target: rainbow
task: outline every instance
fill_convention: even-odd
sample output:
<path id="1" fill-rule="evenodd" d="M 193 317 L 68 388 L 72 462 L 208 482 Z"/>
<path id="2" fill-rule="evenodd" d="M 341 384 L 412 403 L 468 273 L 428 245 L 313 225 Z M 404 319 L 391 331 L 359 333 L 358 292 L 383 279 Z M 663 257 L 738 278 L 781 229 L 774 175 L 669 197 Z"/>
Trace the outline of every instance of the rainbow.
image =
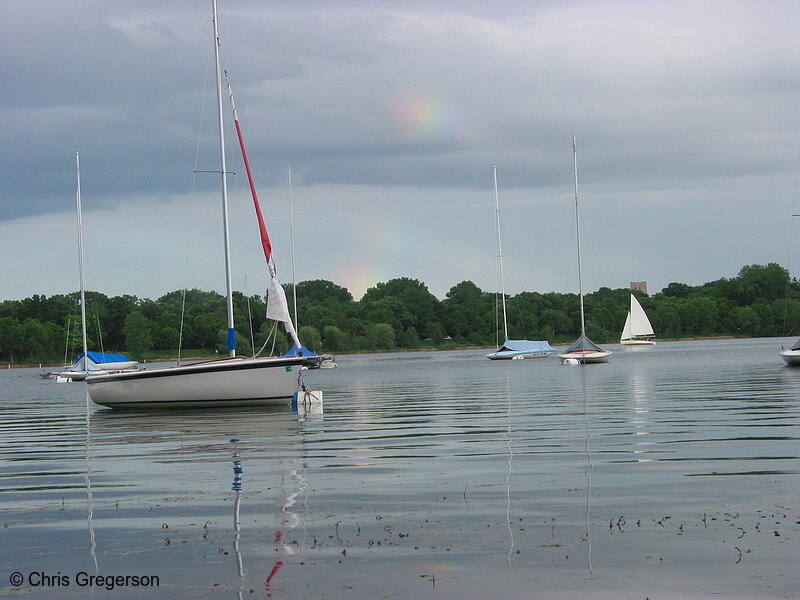
<path id="1" fill-rule="evenodd" d="M 363 254 L 359 257 L 354 259 L 334 273 L 335 281 L 349 290 L 353 294 L 355 301 L 359 299 L 368 288 L 373 287 L 380 282 L 385 282 L 399 276 L 391 270 L 393 264 L 397 264 L 399 256 L 407 251 L 406 244 L 410 243 L 405 233 L 398 228 L 393 226 L 388 220 L 372 218 L 362 225 L 358 235 L 359 239 L 354 245 L 365 248 Z"/>
<path id="2" fill-rule="evenodd" d="M 461 121 L 458 111 L 452 106 L 431 94 L 416 92 L 402 95 L 394 101 L 392 108 L 393 118 L 396 127 L 402 134 L 415 139 L 425 139 L 456 136 L 460 133 Z"/>

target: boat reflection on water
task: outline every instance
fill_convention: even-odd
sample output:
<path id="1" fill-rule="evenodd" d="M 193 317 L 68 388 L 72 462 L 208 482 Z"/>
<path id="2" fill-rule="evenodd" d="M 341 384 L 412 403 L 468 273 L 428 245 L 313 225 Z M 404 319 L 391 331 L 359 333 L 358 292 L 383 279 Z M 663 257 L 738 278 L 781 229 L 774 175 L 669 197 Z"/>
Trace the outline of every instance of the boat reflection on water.
<path id="1" fill-rule="evenodd" d="M 277 508 L 274 539 L 276 558 L 272 567 L 264 582 L 267 595 L 271 597 L 271 587 L 274 579 L 289 558 L 295 555 L 294 546 L 286 541 L 287 533 L 299 525 L 301 521 L 300 515 L 291 510 L 298 496 L 305 493 L 307 489 L 303 465 L 301 461 L 296 469 L 281 469 L 281 487 L 276 499 Z M 234 493 L 233 524 L 234 534 L 233 549 L 237 564 L 237 574 L 239 581 L 238 597 L 242 599 L 246 577 L 243 556 L 240 548 L 241 530 L 241 518 L 240 514 L 244 480 L 244 466 L 238 444 L 240 440 L 234 437 L 231 441 L 234 446 L 233 457 L 233 471 L 234 475 L 232 489 Z M 290 482 L 290 488 L 287 492 L 286 481 Z"/>
<path id="2" fill-rule="evenodd" d="M 93 501 L 91 475 L 91 462 L 90 458 L 91 440 L 91 426 L 90 428 L 92 409 L 92 404 L 87 391 L 86 398 L 85 441 L 84 464 L 85 469 L 84 476 L 84 483 L 86 492 L 87 508 L 87 525 L 89 537 L 90 549 L 90 554 L 94 567 L 94 571 L 95 575 L 99 574 L 99 566 L 96 554 L 96 541 L 93 520 Z"/>
<path id="3" fill-rule="evenodd" d="M 199 519 L 206 522 L 204 539 L 217 537 L 209 534 L 211 524 L 218 522 L 219 510 L 233 500 L 231 535 L 225 535 L 217 541 L 231 544 L 230 556 L 235 559 L 235 579 L 230 585 L 239 598 L 257 582 L 268 594 L 281 569 L 295 554 L 299 545 L 288 540 L 289 532 L 302 523 L 302 515 L 292 509 L 306 494 L 304 427 L 310 421 L 319 422 L 322 418 L 322 404 L 279 407 L 272 409 L 215 411 L 213 415 L 200 411 L 123 413 L 109 410 L 96 410 L 87 395 L 85 466 L 88 525 L 92 560 L 97 574 L 103 571 L 98 567 L 93 520 L 102 501 L 92 492 L 93 478 L 103 479 L 104 496 L 111 489 L 124 486 L 128 491 L 184 488 L 184 496 L 193 502 L 187 510 L 171 504 L 169 527 L 173 541 Z M 206 504 L 196 504 L 197 485 L 205 480 L 218 490 L 224 486 L 229 492 L 213 493 Z M 247 528 L 274 531 L 268 538 L 247 538 Z M 230 471 L 217 469 L 222 461 L 233 467 L 233 482 L 229 484 Z M 155 497 L 147 499 L 147 505 L 160 506 L 164 499 Z M 265 493 L 274 498 L 275 509 L 270 508 Z M 252 516 L 258 524 L 242 526 L 245 522 Z M 154 513 L 152 519 L 166 519 Z M 248 573 L 248 553 L 252 562 Z M 262 546 L 274 543 L 274 549 Z M 223 485 L 215 486 L 214 479 Z M 265 566 L 264 555 L 269 557 Z"/>

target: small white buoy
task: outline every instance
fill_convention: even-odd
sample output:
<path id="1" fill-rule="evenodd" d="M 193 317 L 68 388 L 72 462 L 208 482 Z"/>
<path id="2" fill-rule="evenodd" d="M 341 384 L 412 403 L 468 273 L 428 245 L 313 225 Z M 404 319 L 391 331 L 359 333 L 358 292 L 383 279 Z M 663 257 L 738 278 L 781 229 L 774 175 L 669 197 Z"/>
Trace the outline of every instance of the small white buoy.
<path id="1" fill-rule="evenodd" d="M 579 365 L 580 361 L 578 359 L 570 358 L 566 358 L 562 360 L 562 365 Z"/>

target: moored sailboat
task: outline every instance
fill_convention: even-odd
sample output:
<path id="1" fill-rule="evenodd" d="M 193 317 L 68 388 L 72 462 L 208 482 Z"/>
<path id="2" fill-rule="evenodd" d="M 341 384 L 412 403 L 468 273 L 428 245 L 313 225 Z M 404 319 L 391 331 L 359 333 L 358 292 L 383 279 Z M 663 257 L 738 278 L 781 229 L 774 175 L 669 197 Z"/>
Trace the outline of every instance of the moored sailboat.
<path id="1" fill-rule="evenodd" d="M 602 349 L 588 338 L 585 331 L 585 318 L 582 283 L 581 261 L 579 202 L 577 171 L 577 155 L 575 134 L 573 136 L 574 182 L 577 243 L 577 260 L 579 287 L 581 327 L 581 335 L 566 351 L 558 355 L 563 364 L 581 364 L 607 362 L 612 352 Z"/>
<path id="2" fill-rule="evenodd" d="M 638 345 L 642 346 L 651 345 L 655 345 L 656 341 L 652 339 L 654 332 L 651 324 L 644 310 L 641 305 L 633 294 L 631 294 L 630 308 L 620 338 L 620 343 L 624 345 Z"/>
<path id="3" fill-rule="evenodd" d="M 95 403 L 113 408 L 135 408 L 139 409 L 228 407 L 288 404 L 301 386 L 299 379 L 305 359 L 302 355 L 288 357 L 244 358 L 236 355 L 236 332 L 234 328 L 228 223 L 227 176 L 224 141 L 222 79 L 219 49 L 219 35 L 216 0 L 212 0 L 213 41 L 215 57 L 220 167 L 219 171 L 223 213 L 224 250 L 227 294 L 228 334 L 229 358 L 180 366 L 111 375 L 94 375 L 86 378 L 90 396 Z M 267 318 L 282 322 L 297 348 L 302 346 L 292 323 L 284 290 L 278 280 L 272 256 L 272 248 L 256 192 L 230 85 L 228 88 L 234 119 L 253 200 L 263 249 L 270 277 L 267 306 Z"/>
<path id="4" fill-rule="evenodd" d="M 103 352 L 89 352 L 88 347 L 86 317 L 86 300 L 85 296 L 83 242 L 80 161 L 79 153 L 76 153 L 76 204 L 79 276 L 82 346 L 82 352 L 73 364 L 61 372 L 55 374 L 57 383 L 64 383 L 84 381 L 89 374 L 98 374 L 118 371 L 135 368 L 138 363 L 130 360 L 122 354 L 107 354 Z"/>
<path id="5" fill-rule="evenodd" d="M 496 165 L 493 169 L 496 216 L 496 225 L 498 245 L 498 255 L 501 285 L 502 310 L 504 330 L 504 342 L 496 351 L 486 355 L 489 360 L 501 360 L 535 358 L 541 358 L 549 356 L 555 352 L 555 348 L 551 347 L 548 341 L 514 340 L 509 339 L 503 269 L 503 258 L 500 228 L 499 198 L 498 191 Z"/>

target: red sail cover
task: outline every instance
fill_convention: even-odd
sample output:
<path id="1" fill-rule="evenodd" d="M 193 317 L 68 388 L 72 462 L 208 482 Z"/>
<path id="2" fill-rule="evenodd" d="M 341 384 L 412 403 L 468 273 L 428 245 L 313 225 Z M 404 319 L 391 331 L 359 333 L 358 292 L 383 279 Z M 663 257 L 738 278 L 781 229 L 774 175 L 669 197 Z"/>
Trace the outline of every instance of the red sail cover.
<path id="1" fill-rule="evenodd" d="M 272 249 L 270 240 L 261 209 L 246 150 L 235 104 L 231 85 L 229 79 L 227 83 L 229 96 L 233 111 L 234 121 L 246 171 L 258 222 L 261 241 L 266 261 L 271 273 L 274 273 L 274 266 L 271 260 Z"/>

